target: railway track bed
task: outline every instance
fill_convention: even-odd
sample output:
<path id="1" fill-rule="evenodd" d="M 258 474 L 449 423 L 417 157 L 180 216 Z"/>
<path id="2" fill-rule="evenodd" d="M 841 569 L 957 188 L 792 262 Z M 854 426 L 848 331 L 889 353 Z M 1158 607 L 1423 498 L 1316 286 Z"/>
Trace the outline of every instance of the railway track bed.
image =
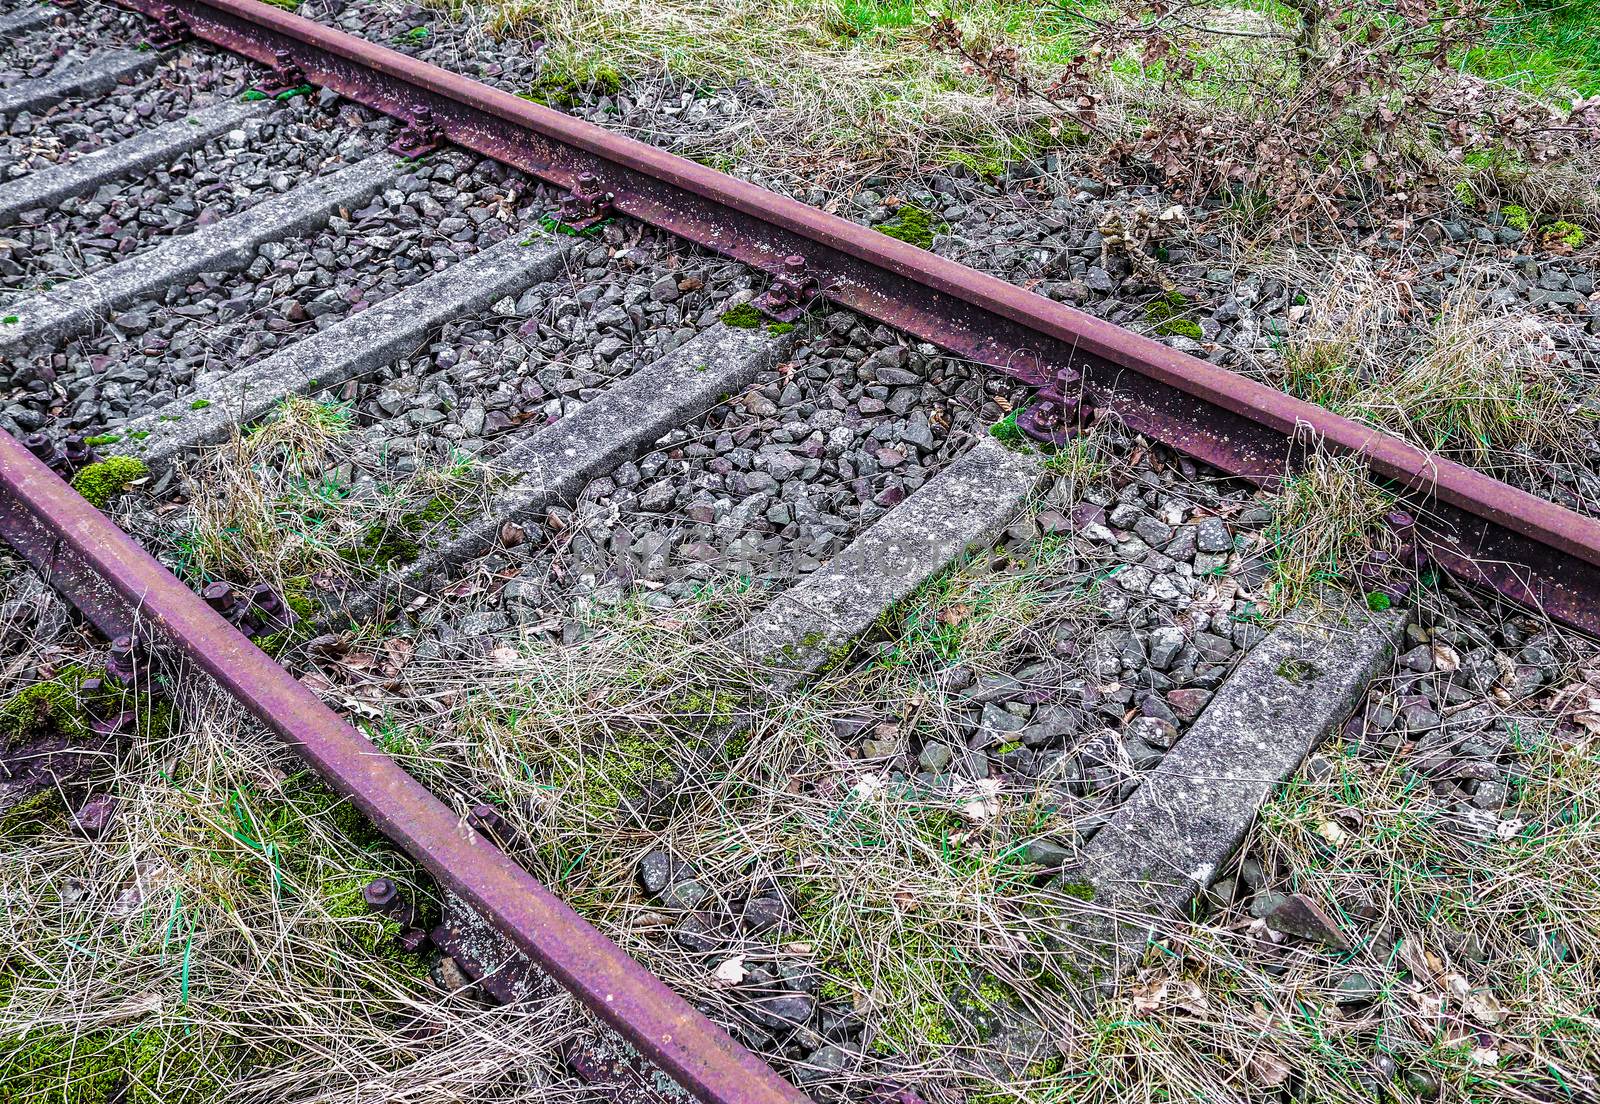
<path id="1" fill-rule="evenodd" d="M 1499 1023 L 1486 973 L 1531 954 L 1562 968 L 1579 958 L 1566 904 L 1530 928 L 1531 893 L 1499 899 L 1513 942 L 1452 943 L 1436 966 L 1406 943 L 1438 935 L 1345 886 L 1328 849 L 1363 833 L 1362 814 L 1327 797 L 1360 783 L 1442 840 L 1450 910 L 1472 898 L 1471 854 L 1524 839 L 1562 847 L 1595 815 L 1584 796 L 1536 781 L 1553 761 L 1582 760 L 1596 693 L 1591 633 L 1600 545 L 1591 520 L 1030 294 L 711 174 L 275 12 L 228 0 L 187 0 L 150 14 L 10 8 L 0 103 L 9 141 L 0 313 L 0 532 L 11 546 L 0 581 L 0 820 L 17 932 L 51 924 L 101 945 L 123 924 L 167 933 L 105 958 L 93 1085 L 204 1100 L 213 1064 L 249 1099 L 296 1099 L 325 1085 L 315 1056 L 335 1053 L 340 1087 L 397 1099 L 408 1076 L 442 1094 L 541 1092 L 625 1100 L 951 1100 L 1042 1091 L 1084 1058 L 1077 1018 L 1135 986 L 1136 1010 L 1157 1011 L 1184 981 L 1150 957 L 1175 945 L 1251 989 L 1288 975 L 1354 1016 L 1399 959 L 1409 993 L 1452 992 L 1451 1046 Z M 231 999 L 250 972 L 226 948 L 229 929 L 333 955 L 331 972 L 280 948 L 260 953 L 287 982 L 265 997 L 275 1039 L 257 1056 Z M 60 1042 L 65 936 L 43 963 L 5 963 L 6 993 Z M 1184 918 L 1260 942 L 1268 966 L 1224 964 Z M 1418 1046 L 1352 1076 L 1427 1088 L 1431 1074 Z M 1320 590 L 1316 556 L 1359 557 L 1354 595 Z M 10 1051 L 15 1069 L 51 1084 L 53 1053 L 23 1033 Z M 123 991 L 141 973 L 177 963 L 178 1000 Z M 1338 494 L 1348 509 L 1331 537 L 1295 513 Z M 1593 1087 L 1563 1053 L 1529 1076 Z M 54 863 L 76 872 L 46 899 L 29 893 Z M 173 1032 L 197 1006 L 217 1007 L 197 1040 Z M 82 57 L 74 36 L 94 30 L 113 50 Z M 181 40 L 192 33 L 268 65 Z M 1372 1050 L 1358 1023 L 1338 1045 Z"/>

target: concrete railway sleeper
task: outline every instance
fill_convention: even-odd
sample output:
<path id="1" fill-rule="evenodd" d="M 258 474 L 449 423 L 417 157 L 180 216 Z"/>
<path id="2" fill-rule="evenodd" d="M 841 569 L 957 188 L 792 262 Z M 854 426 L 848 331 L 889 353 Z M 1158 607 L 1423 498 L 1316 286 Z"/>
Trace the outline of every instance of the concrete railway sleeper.
<path id="1" fill-rule="evenodd" d="M 372 578 L 318 597 L 324 629 L 390 614 L 473 571 L 517 534 L 582 506 L 597 483 L 620 489 L 620 471 L 727 430 L 715 413 L 739 400 L 758 407 L 763 383 L 789 395 L 798 345 L 813 349 L 824 300 L 1039 390 L 1014 421 L 1044 448 L 1004 446 L 959 412 L 940 457 L 905 485 L 886 485 L 833 540 L 727 637 L 729 648 L 776 694 L 843 664 L 929 582 L 1045 516 L 1051 449 L 1101 418 L 1246 480 L 1269 484 L 1307 452 L 1306 427 L 1330 450 L 1353 452 L 1418 511 L 1390 514 L 1404 571 L 1431 563 L 1586 632 L 1600 628 L 1600 523 L 1007 285 L 700 167 L 264 6 L 237 0 L 127 0 L 159 20 L 158 45 L 192 34 L 273 66 L 263 85 L 291 94 L 317 84 L 403 121 L 392 145 L 77 279 L 0 305 L 0 365 L 15 382 L 25 364 L 46 368 L 101 331 L 137 336 L 125 316 L 147 300 L 180 313 L 236 273 L 256 271 L 266 301 L 294 239 L 381 219 L 427 189 L 412 178 L 413 161 L 452 141 L 553 185 L 544 226 L 521 222 L 514 197 L 496 192 L 506 235 L 485 248 L 455 250 L 467 226 L 428 237 L 429 270 L 404 251 L 370 247 L 403 274 L 380 292 L 343 288 L 344 316 L 300 313 L 263 355 L 206 364 L 99 436 L 55 434 L 41 417 L 23 440 L 0 431 L 0 536 L 114 643 L 108 672 L 130 685 L 141 671 L 183 696 L 198 677 L 234 698 L 434 877 L 446 901 L 443 921 L 425 933 L 386 879 L 367 886 L 366 903 L 400 923 L 403 938 L 452 955 L 487 992 L 508 1003 L 565 987 L 613 1033 L 568 1055 L 572 1072 L 621 1100 L 802 1101 L 799 1090 L 574 912 L 511 857 L 515 846 L 493 805 L 477 806 L 465 821 L 250 641 L 295 626 L 285 595 L 214 582 L 198 596 L 83 497 L 107 501 L 94 481 L 64 482 L 103 461 L 131 479 L 153 471 L 163 483 L 211 446 L 267 421 L 289 400 L 340 395 L 420 350 L 457 319 L 516 319 L 529 347 L 574 332 L 571 312 L 549 300 L 599 227 L 624 215 L 771 274 L 765 290 L 676 315 L 677 331 L 611 374 L 582 367 L 562 379 L 549 416 L 508 424 L 490 462 L 486 504 L 467 519 L 431 517 Z M 1387 601 L 1315 618 L 1291 614 L 1274 631 L 1228 644 L 1208 622 L 1211 683 L 1179 730 L 1154 708 L 1144 716 L 1143 771 L 1114 779 L 1117 796 L 1056 882 L 1091 901 L 1069 936 L 1083 940 L 1099 989 L 1113 982 L 1159 924 L 1205 892 L 1277 784 L 1349 716 L 1406 636 L 1409 616 Z M 9 183 L 0 223 L 167 164 L 267 109 L 253 103 L 220 103 Z M 0 117 L 97 94 L 158 64 L 161 54 L 128 50 L 0 90 Z M 1021 1003 L 998 1003 L 989 1065 L 996 1078 L 1050 1056 L 1046 1027 Z M 1139 531 L 1140 550 L 1173 549 L 1172 523 L 1090 503 L 1073 509 L 1055 531 Z M 704 288 L 702 278 L 667 273 L 600 312 L 613 330 Z M 794 423 L 812 450 L 793 459 L 836 462 L 822 429 L 888 407 L 911 376 L 887 361 L 877 369 L 881 390 L 828 423 Z M 1013 762 L 1032 762 L 991 700 L 966 755 L 1004 745 Z M 881 468 L 849 467 L 866 492 L 905 459 L 899 440 L 882 437 Z M 1167 664 L 1207 667 L 1191 642 L 1161 640 Z M 66 748 L 52 745 L 17 786 L 44 785 Z M 15 34 L 53 21 L 36 5 L 2 17 Z M 793 499 L 765 501 L 769 526 L 789 525 Z M 1161 584 L 1126 571 L 1119 601 Z M 905 401 L 900 434 L 932 437 Z M 1225 528 L 1200 554 L 1225 558 L 1234 535 Z M 743 427 L 737 444 L 784 451 Z M 773 485 L 765 458 L 745 482 Z M 96 736 L 114 739 L 120 720 L 107 716 Z M 886 1086 L 887 1099 L 917 1100 L 910 1088 Z M 1125 747 L 1090 763 L 1103 772 Z"/>

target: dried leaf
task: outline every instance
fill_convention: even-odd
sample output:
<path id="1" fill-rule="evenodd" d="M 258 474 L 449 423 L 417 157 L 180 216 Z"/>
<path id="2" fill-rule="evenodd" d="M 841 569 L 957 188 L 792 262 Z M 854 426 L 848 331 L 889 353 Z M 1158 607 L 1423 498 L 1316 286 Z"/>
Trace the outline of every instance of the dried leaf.
<path id="1" fill-rule="evenodd" d="M 975 796 L 964 800 L 958 811 L 962 818 L 973 824 L 979 824 L 996 816 L 1002 811 L 999 798 L 1000 782 L 995 779 L 984 779 L 976 781 L 969 789 L 976 791 Z"/>
<path id="2" fill-rule="evenodd" d="M 1336 821 L 1328 820 L 1320 823 L 1316 829 L 1317 834 L 1331 845 L 1337 847 L 1348 838 L 1348 833 Z"/>
<path id="3" fill-rule="evenodd" d="M 736 955 L 726 960 L 717 967 L 713 974 L 714 981 L 721 987 L 730 987 L 740 984 L 744 979 L 746 975 L 744 955 Z"/>
<path id="4" fill-rule="evenodd" d="M 1197 983 L 1187 979 L 1159 978 L 1134 987 L 1131 1000 L 1132 1010 L 1136 1013 L 1146 1013 L 1166 1008 L 1198 1015 L 1206 1011 L 1209 1006 L 1203 991 Z"/>
<path id="5" fill-rule="evenodd" d="M 1292 1068 L 1280 1057 L 1270 1052 L 1258 1052 L 1249 1056 L 1245 1064 L 1246 1071 L 1253 1083 L 1263 1088 L 1274 1089 L 1284 1084 L 1292 1074 Z"/>
<path id="6" fill-rule="evenodd" d="M 414 653 L 415 647 L 413 643 L 409 638 L 397 637 L 386 641 L 384 645 L 385 651 L 391 665 L 398 669 L 403 669 L 407 664 Z"/>
<path id="7" fill-rule="evenodd" d="M 1445 673 L 1456 672 L 1460 666 L 1460 658 L 1456 650 L 1449 645 L 1440 641 L 1433 641 L 1430 646 L 1436 670 Z"/>
<path id="8" fill-rule="evenodd" d="M 1466 999 L 1465 1006 L 1468 1015 L 1477 1022 L 1487 1026 L 1497 1026 L 1507 1018 L 1508 1012 L 1492 991 L 1486 987 L 1471 990 Z"/>

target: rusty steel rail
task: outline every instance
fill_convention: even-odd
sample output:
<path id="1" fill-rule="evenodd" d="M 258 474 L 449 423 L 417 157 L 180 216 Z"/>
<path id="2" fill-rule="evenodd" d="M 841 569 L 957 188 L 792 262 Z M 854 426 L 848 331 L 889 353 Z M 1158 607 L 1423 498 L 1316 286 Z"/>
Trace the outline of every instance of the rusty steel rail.
<path id="1" fill-rule="evenodd" d="M 0 534 L 108 637 L 137 634 L 186 667 L 202 671 L 311 765 L 332 788 L 349 798 L 372 823 L 511 940 L 516 946 L 686 1089 L 708 1104 L 804 1104 L 806 1097 L 621 950 L 343 720 L 12 437 L 0 430 Z"/>
<path id="2" fill-rule="evenodd" d="M 407 123 L 396 148 L 419 154 L 447 140 L 513 166 L 568 191 L 567 221 L 588 222 L 616 211 L 773 274 L 768 309 L 781 318 L 815 295 L 1046 390 L 1023 424 L 1034 431 L 1071 430 L 1089 407 L 1117 414 L 1131 428 L 1231 474 L 1270 485 L 1301 460 L 1308 445 L 1362 455 L 1374 478 L 1405 495 L 1416 525 L 1406 525 L 1406 541 L 1457 576 L 1589 633 L 1600 634 L 1600 523 L 1386 434 L 1000 280 L 788 198 L 395 51 L 254 0 L 116 0 L 151 16 L 163 41 L 187 32 L 273 67 L 273 87 L 313 82 Z"/>

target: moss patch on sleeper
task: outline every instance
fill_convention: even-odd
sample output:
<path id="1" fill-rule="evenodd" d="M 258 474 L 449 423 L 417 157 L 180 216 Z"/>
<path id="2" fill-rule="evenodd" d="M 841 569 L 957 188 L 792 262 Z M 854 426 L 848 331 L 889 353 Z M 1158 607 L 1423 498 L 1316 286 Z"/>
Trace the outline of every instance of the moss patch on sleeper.
<path id="1" fill-rule="evenodd" d="M 71 485 L 84 499 L 97 509 L 103 510 L 113 498 L 122 493 L 136 480 L 144 478 L 148 473 L 148 468 L 142 461 L 129 457 L 113 457 L 88 465 L 78 471 L 72 478 Z"/>

